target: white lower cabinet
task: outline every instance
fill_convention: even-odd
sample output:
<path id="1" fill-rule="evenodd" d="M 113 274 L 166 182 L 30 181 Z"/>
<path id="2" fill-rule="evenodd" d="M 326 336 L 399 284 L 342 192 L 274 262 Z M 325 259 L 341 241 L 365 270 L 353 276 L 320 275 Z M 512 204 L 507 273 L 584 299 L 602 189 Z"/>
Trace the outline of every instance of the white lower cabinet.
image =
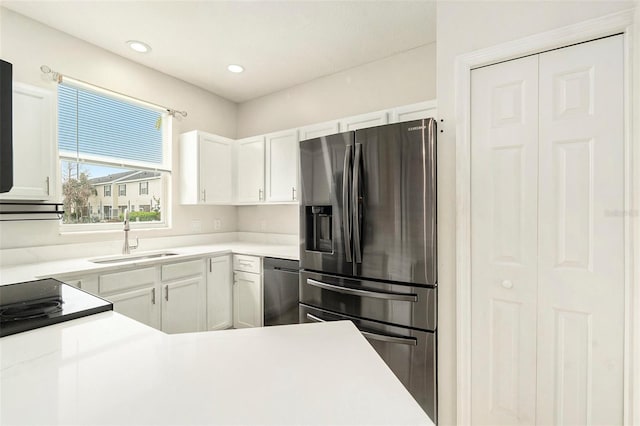
<path id="1" fill-rule="evenodd" d="M 155 285 L 104 297 L 113 303 L 114 307 L 114 311 L 157 329 L 160 329 L 160 306 L 157 302 L 157 297 Z"/>
<path id="2" fill-rule="evenodd" d="M 238 328 L 259 327 L 263 325 L 263 303 L 261 258 L 253 256 L 239 255 L 234 255 L 233 315 L 233 327 Z"/>
<path id="3" fill-rule="evenodd" d="M 224 255 L 172 263 L 161 264 L 102 274 L 81 274 L 73 273 L 54 276 L 59 280 L 99 296 L 113 303 L 114 311 L 167 333 L 179 333 L 262 326 L 262 261 L 259 256 L 235 255 Z"/>
<path id="4" fill-rule="evenodd" d="M 206 326 L 206 292 L 204 272 L 204 263 L 202 259 L 163 265 L 161 265 L 161 274 L 162 300 L 161 329 L 167 333 L 178 333 L 204 331 Z"/>
<path id="5" fill-rule="evenodd" d="M 232 280 L 231 255 L 224 255 L 207 259 L 208 266 L 207 279 L 207 330 L 217 330 L 229 328 L 233 326 L 233 287 Z"/>
<path id="6" fill-rule="evenodd" d="M 158 275 L 156 266 L 100 275 L 98 282 L 98 295 L 112 302 L 115 311 L 155 328 L 160 328 L 161 322 L 161 315 L 157 285 L 158 281 Z"/>

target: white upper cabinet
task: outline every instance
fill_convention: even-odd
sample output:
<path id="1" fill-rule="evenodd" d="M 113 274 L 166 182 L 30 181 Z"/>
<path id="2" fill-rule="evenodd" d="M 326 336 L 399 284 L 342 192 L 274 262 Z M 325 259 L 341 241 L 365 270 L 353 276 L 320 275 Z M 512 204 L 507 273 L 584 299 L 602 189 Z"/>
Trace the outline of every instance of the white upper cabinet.
<path id="1" fill-rule="evenodd" d="M 437 115 L 437 102 L 434 100 L 398 107 L 393 109 L 391 115 L 391 121 L 392 123 L 409 121 L 430 118 L 435 118 Z"/>
<path id="2" fill-rule="evenodd" d="M 352 131 L 370 127 L 378 126 L 388 124 L 389 116 L 387 111 L 376 111 L 376 112 L 359 115 L 340 120 L 340 132 Z"/>
<path id="3" fill-rule="evenodd" d="M 236 142 L 236 201 L 239 203 L 255 203 L 264 201 L 265 197 L 264 186 L 264 179 L 265 145 L 263 136 L 257 136 L 240 140 Z"/>
<path id="4" fill-rule="evenodd" d="M 297 130 L 291 130 L 287 131 L 270 134 L 265 137 L 266 149 L 266 160 L 265 164 L 266 168 L 266 202 L 285 202 L 289 201 L 293 202 L 297 200 L 298 160 L 298 134 Z"/>
<path id="5" fill-rule="evenodd" d="M 21 83 L 13 83 L 13 168 L 14 184 L 12 189 L 8 192 L 0 195 L 1 200 L 54 200 L 56 183 L 55 172 L 56 167 L 54 138 L 56 130 L 54 118 L 54 107 L 53 92 Z"/>
<path id="6" fill-rule="evenodd" d="M 233 199 L 232 192 L 232 160 L 233 140 L 219 136 L 197 131 L 191 131 L 180 136 L 180 150 L 181 204 L 231 204 Z"/>
<path id="7" fill-rule="evenodd" d="M 299 140 L 301 141 L 309 139 L 321 137 L 341 132 L 340 131 L 340 123 L 337 121 L 331 121 L 303 127 L 299 129 Z"/>

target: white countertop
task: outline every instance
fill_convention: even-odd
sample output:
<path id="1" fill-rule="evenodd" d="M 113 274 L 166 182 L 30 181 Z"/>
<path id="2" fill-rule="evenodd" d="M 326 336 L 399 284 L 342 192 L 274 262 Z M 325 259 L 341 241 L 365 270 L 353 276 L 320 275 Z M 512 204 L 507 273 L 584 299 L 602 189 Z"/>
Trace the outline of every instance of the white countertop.
<path id="1" fill-rule="evenodd" d="M 69 259 L 18 265 L 10 267 L 3 267 L 0 273 L 0 285 L 74 273 L 95 273 L 143 265 L 184 260 L 191 258 L 230 253 L 236 253 L 267 257 L 274 257 L 295 260 L 299 260 L 299 245 L 270 244 L 247 242 L 226 242 L 214 244 L 180 247 L 170 247 L 164 250 L 176 253 L 178 255 L 162 258 L 139 260 L 125 263 L 105 264 L 92 263 L 86 258 L 75 258 Z M 132 251 L 131 255 L 136 256 L 142 252 Z"/>
<path id="2" fill-rule="evenodd" d="M 351 322 L 333 322 L 173 335 L 167 335 L 113 312 L 109 312 L 10 336 L 0 339 L 0 425 L 36 424 L 41 425 L 73 424 L 86 425 L 209 425 L 213 424 L 262 425 L 433 425 L 431 421 Z"/>

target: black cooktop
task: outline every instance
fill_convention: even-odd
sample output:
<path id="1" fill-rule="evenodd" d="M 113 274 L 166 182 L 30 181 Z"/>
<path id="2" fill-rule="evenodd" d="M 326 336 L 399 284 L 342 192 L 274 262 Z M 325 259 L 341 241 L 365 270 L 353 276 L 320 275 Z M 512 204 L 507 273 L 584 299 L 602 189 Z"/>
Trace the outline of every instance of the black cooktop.
<path id="1" fill-rule="evenodd" d="M 55 279 L 48 278 L 39 280 L 0 286 L 0 337 L 6 336 L 29 330 L 79 318 L 113 309 L 112 303 Z"/>

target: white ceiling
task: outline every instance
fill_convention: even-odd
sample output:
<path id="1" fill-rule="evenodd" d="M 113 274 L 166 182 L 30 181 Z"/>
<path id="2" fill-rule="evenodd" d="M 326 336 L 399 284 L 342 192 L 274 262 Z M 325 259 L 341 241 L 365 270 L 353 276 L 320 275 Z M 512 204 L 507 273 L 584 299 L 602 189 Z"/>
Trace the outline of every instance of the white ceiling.
<path id="1" fill-rule="evenodd" d="M 376 60 L 435 41 L 435 1 L 204 1 L 47 1 L 3 0 L 2 5 L 12 10 L 137 62 L 184 80 L 236 102 L 241 102 Z M 130 50 L 125 42 L 132 39 L 144 41 L 152 47 L 152 53 L 139 54 Z M 232 63 L 240 64 L 246 68 L 243 74 L 232 74 L 225 68 Z"/>

